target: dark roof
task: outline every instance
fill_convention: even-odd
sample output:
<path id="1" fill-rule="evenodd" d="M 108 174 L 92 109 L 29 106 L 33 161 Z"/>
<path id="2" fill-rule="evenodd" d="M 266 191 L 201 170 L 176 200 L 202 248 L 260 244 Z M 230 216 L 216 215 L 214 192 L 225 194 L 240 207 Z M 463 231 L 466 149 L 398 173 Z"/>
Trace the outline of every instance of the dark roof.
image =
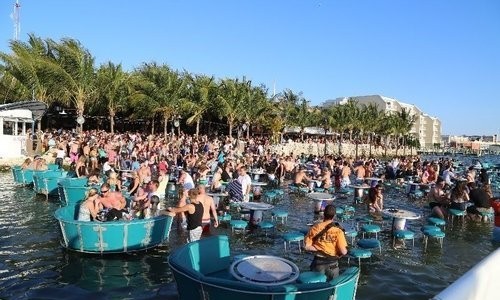
<path id="1" fill-rule="evenodd" d="M 5 104 L 0 105 L 0 111 L 12 110 L 17 109 L 26 109 L 31 111 L 33 116 L 33 120 L 38 120 L 42 118 L 42 117 L 45 113 L 47 109 L 47 104 L 44 103 L 39 101 L 22 101 L 20 102 L 16 102 Z"/>

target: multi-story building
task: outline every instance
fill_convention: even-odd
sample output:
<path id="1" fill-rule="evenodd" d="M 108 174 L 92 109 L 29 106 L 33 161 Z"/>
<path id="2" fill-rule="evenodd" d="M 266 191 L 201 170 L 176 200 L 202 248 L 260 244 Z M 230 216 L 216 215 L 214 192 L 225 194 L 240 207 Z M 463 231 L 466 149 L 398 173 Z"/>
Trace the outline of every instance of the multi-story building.
<path id="1" fill-rule="evenodd" d="M 360 104 L 375 104 L 381 110 L 387 113 L 397 112 L 406 109 L 415 117 L 415 121 L 410 133 L 419 139 L 421 147 L 432 148 L 437 144 L 441 144 L 441 123 L 439 119 L 429 115 L 420 110 L 417 106 L 401 102 L 395 99 L 378 95 L 372 95 L 368 96 L 343 97 L 332 100 L 328 100 L 322 105 L 325 106 L 339 104 L 345 104 L 350 99 L 355 100 Z"/>

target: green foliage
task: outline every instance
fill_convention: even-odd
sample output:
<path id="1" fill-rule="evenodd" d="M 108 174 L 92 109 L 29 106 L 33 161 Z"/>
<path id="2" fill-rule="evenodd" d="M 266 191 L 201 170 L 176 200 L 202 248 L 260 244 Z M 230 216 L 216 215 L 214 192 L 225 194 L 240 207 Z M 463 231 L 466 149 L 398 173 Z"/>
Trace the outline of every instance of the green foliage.
<path id="1" fill-rule="evenodd" d="M 32 97 L 50 104 L 54 101 L 74 107 L 80 116 L 89 108 L 92 113 L 110 116 L 112 131 L 114 118 L 119 111 L 126 117 L 154 119 L 159 116 L 163 122 L 165 134 L 168 122 L 179 116 L 185 118 L 188 125 L 196 125 L 197 135 L 201 121 L 209 115 L 216 115 L 227 123 L 231 135 L 235 126 L 246 123 L 248 136 L 253 125 L 258 125 L 271 132 L 276 141 L 287 127 L 295 126 L 300 128 L 302 133 L 307 126 L 318 126 L 340 134 L 340 138 L 363 139 L 371 143 L 372 139 L 385 137 L 387 142 L 392 136 L 396 141 L 405 140 L 408 145 L 417 147 L 418 140 L 411 138 L 409 133 L 415 121 L 414 117 L 405 109 L 393 114 L 385 115 L 376 105 L 360 105 L 354 98 L 348 100 L 346 104 L 323 107 L 311 107 L 309 101 L 301 94 L 288 89 L 271 98 L 265 85 L 255 85 L 244 77 L 220 79 L 204 75 L 192 75 L 187 72 L 174 70 L 166 64 L 159 64 L 155 62 L 145 62 L 131 72 L 124 71 L 121 65 L 108 62 L 96 68 L 93 55 L 77 40 L 65 37 L 59 41 L 41 38 L 31 33 L 26 42 L 18 41 L 10 41 L 10 53 L 0 53 L 0 96 L 6 101 L 26 100 Z"/>

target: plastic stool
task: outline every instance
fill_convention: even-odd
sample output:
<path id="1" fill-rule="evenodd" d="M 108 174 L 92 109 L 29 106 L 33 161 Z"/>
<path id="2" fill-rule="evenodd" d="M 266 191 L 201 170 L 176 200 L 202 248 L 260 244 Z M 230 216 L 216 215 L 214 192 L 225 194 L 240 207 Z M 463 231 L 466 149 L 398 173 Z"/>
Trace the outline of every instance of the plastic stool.
<path id="1" fill-rule="evenodd" d="M 381 230 L 381 228 L 377 225 L 370 224 L 369 224 L 362 225 L 361 230 L 361 231 L 363 235 L 363 239 L 366 232 L 367 233 L 373 233 L 375 234 L 375 238 L 378 238 L 378 234 Z"/>
<path id="2" fill-rule="evenodd" d="M 429 237 L 436 238 L 439 242 L 441 249 L 443 246 L 443 242 L 445 235 L 445 233 L 441 231 L 429 230 L 425 230 L 423 231 L 424 237 L 424 252 L 426 251 L 428 240 Z"/>
<path id="3" fill-rule="evenodd" d="M 296 242 L 298 243 L 299 253 L 301 253 L 301 244 L 304 239 L 304 234 L 300 233 L 292 232 L 291 233 L 287 233 L 283 235 L 285 252 L 286 250 L 287 252 L 287 245 L 288 243 L 288 248 L 290 248 L 290 243 L 292 242 Z"/>
<path id="4" fill-rule="evenodd" d="M 372 254 L 371 250 L 363 249 L 356 248 L 354 249 L 349 250 L 348 255 L 348 264 L 350 264 L 350 258 L 357 258 L 359 267 L 361 267 L 361 259 L 367 258 L 371 258 Z"/>
<path id="5" fill-rule="evenodd" d="M 371 239 L 364 239 L 358 240 L 357 244 L 360 248 L 365 249 L 374 249 L 378 248 L 379 250 L 380 255 L 381 253 L 381 244 L 379 240 L 377 239 L 373 239 L 373 238 Z"/>
<path id="6" fill-rule="evenodd" d="M 230 223 L 231 229 L 233 233 L 237 230 L 242 230 L 244 234 L 246 228 L 248 226 L 248 222 L 241 220 L 231 220 Z"/>
<path id="7" fill-rule="evenodd" d="M 408 239 L 412 239 L 412 247 L 414 247 L 414 241 L 415 233 L 411 231 L 405 230 L 395 230 L 393 234 L 393 248 L 395 245 L 395 240 L 398 239 L 406 240 Z"/>
<path id="8" fill-rule="evenodd" d="M 320 272 L 307 271 L 307 272 L 300 273 L 300 274 L 297 280 L 300 283 L 314 283 L 325 282 L 328 280 L 327 279 L 326 275 Z"/>
<path id="9" fill-rule="evenodd" d="M 258 225 L 260 229 L 264 231 L 266 236 L 267 236 L 268 230 L 272 230 L 275 227 L 273 223 L 268 221 L 263 221 L 258 224 Z"/>
<path id="10" fill-rule="evenodd" d="M 273 221 L 275 218 L 277 221 L 278 217 L 283 225 L 284 224 L 287 222 L 288 212 L 280 210 L 276 210 L 272 212 L 272 217 Z"/>

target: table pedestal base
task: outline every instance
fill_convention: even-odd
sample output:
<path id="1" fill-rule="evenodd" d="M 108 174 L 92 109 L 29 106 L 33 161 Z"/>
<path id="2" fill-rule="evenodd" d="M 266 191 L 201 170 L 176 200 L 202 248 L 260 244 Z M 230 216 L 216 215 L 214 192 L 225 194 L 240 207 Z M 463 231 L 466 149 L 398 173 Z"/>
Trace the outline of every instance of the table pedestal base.
<path id="1" fill-rule="evenodd" d="M 254 226 L 258 226 L 262 220 L 263 211 L 257 211 L 251 210 L 250 213 L 250 224 Z"/>
<path id="2" fill-rule="evenodd" d="M 393 218 L 393 230 L 403 230 L 405 229 L 406 219 L 398 218 Z"/>
<path id="3" fill-rule="evenodd" d="M 364 195 L 364 189 L 360 188 L 355 188 L 354 190 L 354 194 L 355 198 L 362 198 Z"/>

